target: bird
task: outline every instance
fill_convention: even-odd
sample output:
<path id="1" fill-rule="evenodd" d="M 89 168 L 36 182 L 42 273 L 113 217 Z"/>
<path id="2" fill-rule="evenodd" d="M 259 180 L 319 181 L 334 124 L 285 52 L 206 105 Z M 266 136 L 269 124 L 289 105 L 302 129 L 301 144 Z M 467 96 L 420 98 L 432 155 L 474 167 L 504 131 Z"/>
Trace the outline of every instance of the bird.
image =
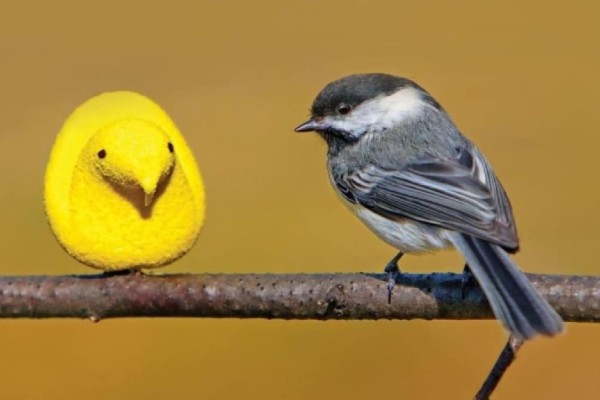
<path id="1" fill-rule="evenodd" d="M 460 132 L 446 111 L 426 90 L 410 79 L 383 73 L 352 74 L 327 84 L 312 102 L 310 119 L 295 128 L 295 132 L 317 132 L 327 143 L 327 168 L 331 184 L 341 199 L 357 217 L 381 239 L 397 249 L 398 253 L 386 266 L 390 281 L 390 294 L 399 272 L 398 262 L 405 253 L 429 253 L 451 247 L 461 252 L 466 262 L 464 277 L 474 277 L 482 289 L 495 315 L 515 339 L 527 340 L 539 335 L 555 336 L 564 330 L 562 318 L 537 291 L 508 255 L 519 250 L 519 241 L 510 202 L 504 189 L 482 152 Z"/>
<path id="2" fill-rule="evenodd" d="M 86 101 L 74 110 L 62 125 L 51 151 L 45 175 L 44 194 L 46 215 L 51 229 L 61 246 L 73 257 L 87 266 L 106 271 L 138 270 L 166 265 L 187 253 L 196 241 L 205 219 L 205 194 L 203 181 L 192 151 L 170 117 L 157 103 L 141 94 L 130 91 L 115 91 L 102 93 Z"/>

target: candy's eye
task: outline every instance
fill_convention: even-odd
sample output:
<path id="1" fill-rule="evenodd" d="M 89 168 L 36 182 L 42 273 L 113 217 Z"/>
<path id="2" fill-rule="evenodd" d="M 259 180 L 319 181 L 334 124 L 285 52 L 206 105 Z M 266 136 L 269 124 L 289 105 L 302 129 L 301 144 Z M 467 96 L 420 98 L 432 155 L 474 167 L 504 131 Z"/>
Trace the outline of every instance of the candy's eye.
<path id="1" fill-rule="evenodd" d="M 103 149 L 101 150 L 97 153 L 97 155 L 100 159 L 104 159 L 106 156 L 107 155 L 106 150 Z"/>
<path id="2" fill-rule="evenodd" d="M 174 147 L 172 143 L 170 142 L 169 142 L 167 147 L 168 147 L 169 152 L 172 153 L 174 152 Z"/>
<path id="3" fill-rule="evenodd" d="M 352 108 L 350 105 L 343 103 L 337 107 L 337 111 L 341 114 L 344 115 L 348 114 L 351 110 Z"/>

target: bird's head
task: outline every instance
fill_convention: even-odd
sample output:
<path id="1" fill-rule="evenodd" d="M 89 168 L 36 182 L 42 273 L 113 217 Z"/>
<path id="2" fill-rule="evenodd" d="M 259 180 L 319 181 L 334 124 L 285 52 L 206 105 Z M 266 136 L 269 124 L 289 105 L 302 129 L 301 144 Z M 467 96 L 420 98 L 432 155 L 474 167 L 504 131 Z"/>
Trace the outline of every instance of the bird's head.
<path id="1" fill-rule="evenodd" d="M 122 192 L 141 191 L 144 197 L 144 206 L 148 207 L 153 201 L 160 183 L 167 179 L 173 168 L 175 161 L 174 148 L 172 143 L 162 129 L 148 121 L 132 119 L 127 119 L 114 122 L 104 127 L 91 137 L 86 147 L 86 156 L 99 176 Z"/>
<path id="2" fill-rule="evenodd" d="M 317 96 L 312 105 L 310 119 L 296 128 L 297 132 L 316 131 L 330 143 L 335 142 L 342 142 L 351 143 L 357 141 L 368 132 L 375 134 L 395 127 L 408 119 L 419 116 L 426 107 L 432 107 L 441 111 L 440 105 L 423 89 L 415 83 L 408 79 L 380 73 L 351 75 L 335 81 L 327 85 Z"/>

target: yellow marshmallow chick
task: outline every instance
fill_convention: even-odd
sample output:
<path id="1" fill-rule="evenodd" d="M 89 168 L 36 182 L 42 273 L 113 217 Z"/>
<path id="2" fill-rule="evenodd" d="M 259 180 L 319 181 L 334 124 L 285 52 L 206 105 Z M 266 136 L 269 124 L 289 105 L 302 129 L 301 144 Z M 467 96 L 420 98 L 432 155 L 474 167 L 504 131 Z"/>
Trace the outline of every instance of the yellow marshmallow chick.
<path id="1" fill-rule="evenodd" d="M 45 206 L 50 225 L 59 242 L 69 254 L 89 266 L 105 270 L 115 270 L 158 267 L 171 262 L 185 254 L 194 244 L 204 221 L 205 209 L 204 186 L 191 150 L 169 116 L 156 103 L 137 93 L 120 91 L 104 93 L 89 100 L 77 108 L 67 119 L 58 135 L 50 156 L 45 179 Z"/>

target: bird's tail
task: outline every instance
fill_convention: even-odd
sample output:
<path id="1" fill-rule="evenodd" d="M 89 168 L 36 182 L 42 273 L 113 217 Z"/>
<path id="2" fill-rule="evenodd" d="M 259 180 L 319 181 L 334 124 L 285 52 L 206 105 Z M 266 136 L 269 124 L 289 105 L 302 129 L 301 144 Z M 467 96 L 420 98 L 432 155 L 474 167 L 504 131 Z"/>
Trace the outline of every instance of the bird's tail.
<path id="1" fill-rule="evenodd" d="M 451 240 L 456 248 L 463 254 L 471 270 L 481 287 L 495 315 L 515 338 L 526 340 L 538 335 L 552 336 L 558 334 L 564 329 L 561 317 L 536 290 L 528 279 L 517 267 L 506 252 L 499 246 L 471 236 L 457 233 L 452 236 Z"/>

